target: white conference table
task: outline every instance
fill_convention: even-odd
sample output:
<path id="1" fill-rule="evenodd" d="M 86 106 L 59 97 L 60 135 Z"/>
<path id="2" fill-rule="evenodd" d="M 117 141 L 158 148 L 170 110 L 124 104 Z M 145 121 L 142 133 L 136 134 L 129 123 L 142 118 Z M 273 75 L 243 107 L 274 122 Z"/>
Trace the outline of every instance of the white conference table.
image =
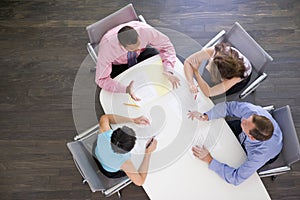
<path id="1" fill-rule="evenodd" d="M 100 101 L 105 113 L 110 113 L 133 117 L 144 115 L 149 118 L 152 126 L 144 127 L 131 124 L 127 124 L 136 130 L 138 140 L 136 145 L 132 152 L 132 159 L 137 167 L 141 161 L 145 144 L 148 139 L 155 135 L 158 142 L 157 148 L 151 157 L 148 175 L 143 187 L 150 199 L 154 200 L 169 199 L 223 199 L 264 200 L 270 198 L 264 186 L 257 173 L 254 174 L 240 185 L 236 186 L 229 184 L 221 178 L 213 171 L 209 169 L 206 163 L 197 159 L 192 155 L 191 148 L 194 144 L 205 145 L 211 153 L 214 158 L 233 167 L 238 167 L 245 161 L 246 157 L 245 153 L 227 124 L 224 119 L 213 120 L 208 122 L 193 121 L 187 118 L 187 114 L 188 110 L 197 110 L 201 112 L 207 111 L 215 105 L 199 91 L 196 101 L 189 91 L 187 83 L 184 76 L 183 65 L 178 59 L 175 66 L 175 74 L 181 79 L 181 86 L 177 89 L 172 90 L 169 82 L 162 74 L 163 69 L 159 54 L 138 64 L 116 77 L 117 80 L 127 86 L 131 80 L 135 81 L 134 87 L 137 96 L 142 97 L 142 102 L 137 103 L 140 107 L 123 105 L 124 103 L 135 104 L 129 98 L 127 94 L 110 93 L 102 90 L 100 94 Z M 121 125 L 117 125 L 112 127 L 115 128 Z"/>

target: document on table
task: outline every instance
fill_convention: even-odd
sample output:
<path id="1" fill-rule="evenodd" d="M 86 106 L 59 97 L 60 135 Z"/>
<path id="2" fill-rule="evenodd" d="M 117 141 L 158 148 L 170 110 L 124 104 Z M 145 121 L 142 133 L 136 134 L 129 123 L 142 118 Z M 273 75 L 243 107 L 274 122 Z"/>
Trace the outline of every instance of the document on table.
<path id="1" fill-rule="evenodd" d="M 135 95 L 142 100 L 138 101 L 133 101 L 130 97 L 128 101 L 129 103 L 130 104 L 134 104 L 140 107 L 142 107 L 152 102 L 162 96 L 170 92 L 170 89 L 162 85 L 154 84 L 145 84 L 144 86 L 137 88 L 136 92 L 135 90 Z"/>

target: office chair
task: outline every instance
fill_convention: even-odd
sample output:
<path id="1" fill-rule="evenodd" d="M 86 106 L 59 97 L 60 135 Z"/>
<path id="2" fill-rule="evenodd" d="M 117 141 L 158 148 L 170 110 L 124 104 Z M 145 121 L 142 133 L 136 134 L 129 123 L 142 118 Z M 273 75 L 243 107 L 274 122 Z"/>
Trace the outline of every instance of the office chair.
<path id="1" fill-rule="evenodd" d="M 142 15 L 137 16 L 136 12 L 132 4 L 128 4 L 128 5 L 115 12 L 104 18 L 86 27 L 87 33 L 88 31 L 89 41 L 90 41 L 87 45 L 87 49 L 91 57 L 95 64 L 97 63 L 98 46 L 101 39 L 106 32 L 115 27 L 121 24 L 126 23 L 132 21 L 141 21 L 146 23 L 146 22 Z"/>
<path id="2" fill-rule="evenodd" d="M 290 107 L 288 105 L 281 108 L 271 111 L 270 112 L 280 127 L 283 134 L 283 147 L 281 152 L 278 157 L 273 163 L 267 164 L 262 167 L 257 171 L 260 177 L 267 177 L 271 176 L 274 181 L 276 176 L 287 172 L 291 170 L 291 165 L 296 162 L 300 160 L 300 149 L 299 142 L 295 128 L 291 113 Z M 272 107 L 268 107 L 272 109 Z"/>
<path id="3" fill-rule="evenodd" d="M 230 44 L 241 52 L 251 63 L 253 68 L 251 78 L 247 85 L 245 87 L 242 92 L 238 92 L 238 95 L 234 94 L 230 95 L 231 97 L 235 96 L 235 99 L 243 99 L 249 95 L 250 93 L 254 92 L 257 87 L 267 78 L 267 74 L 265 72 L 265 68 L 269 62 L 270 62 L 274 59 L 250 36 L 238 22 L 235 23 L 227 33 L 224 29 L 221 31 L 203 47 L 203 49 L 209 47 L 214 46 L 218 43 L 225 42 Z M 203 74 L 203 68 L 200 72 L 200 74 Z M 207 82 L 211 82 L 210 80 L 206 80 Z"/>
<path id="4" fill-rule="evenodd" d="M 97 138 L 99 126 L 97 125 L 80 134 L 74 138 L 75 141 L 67 143 L 67 147 L 68 147 L 73 157 L 76 166 L 83 178 L 83 183 L 88 183 L 91 190 L 93 192 L 101 191 L 105 197 L 108 197 L 116 193 L 117 193 L 120 199 L 120 190 L 128 185 L 132 182 L 127 176 L 120 178 L 109 178 L 104 175 L 99 169 L 93 155 L 93 151 Z"/>

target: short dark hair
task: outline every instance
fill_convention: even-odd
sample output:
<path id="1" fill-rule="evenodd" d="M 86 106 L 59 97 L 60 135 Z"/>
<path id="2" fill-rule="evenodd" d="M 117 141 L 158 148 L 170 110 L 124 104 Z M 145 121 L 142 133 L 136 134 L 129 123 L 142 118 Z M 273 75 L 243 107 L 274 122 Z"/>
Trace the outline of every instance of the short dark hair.
<path id="1" fill-rule="evenodd" d="M 111 146 L 114 152 L 117 153 L 124 154 L 132 150 L 135 144 L 136 139 L 135 132 L 134 130 L 126 126 L 121 127 L 123 128 L 119 128 L 113 131 L 113 133 L 111 137 Z"/>
<path id="2" fill-rule="evenodd" d="M 138 40 L 138 34 L 135 29 L 129 26 L 125 26 L 118 31 L 118 36 L 117 34 L 118 39 L 122 46 L 123 45 L 125 48 L 127 45 L 136 44 Z"/>
<path id="3" fill-rule="evenodd" d="M 252 135 L 256 140 L 263 141 L 270 139 L 272 137 L 274 129 L 274 127 L 272 123 L 267 117 L 261 116 L 254 114 L 252 120 L 253 124 L 254 122 L 255 128 L 251 130 L 250 131 L 250 135 Z"/>

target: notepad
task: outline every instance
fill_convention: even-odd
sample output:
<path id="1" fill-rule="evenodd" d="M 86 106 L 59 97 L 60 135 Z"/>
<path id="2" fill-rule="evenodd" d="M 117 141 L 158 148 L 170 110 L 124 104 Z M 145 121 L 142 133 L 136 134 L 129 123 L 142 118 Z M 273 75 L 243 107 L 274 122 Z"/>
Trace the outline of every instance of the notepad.
<path id="1" fill-rule="evenodd" d="M 148 104 L 171 91 L 170 90 L 170 89 L 162 85 L 154 84 L 148 84 L 137 88 L 136 92 L 135 90 L 135 95 L 142 100 L 138 101 L 135 101 L 131 98 L 128 99 L 128 102 L 130 102 L 130 104 L 135 104 L 139 106 L 140 107 L 142 107 Z"/>

